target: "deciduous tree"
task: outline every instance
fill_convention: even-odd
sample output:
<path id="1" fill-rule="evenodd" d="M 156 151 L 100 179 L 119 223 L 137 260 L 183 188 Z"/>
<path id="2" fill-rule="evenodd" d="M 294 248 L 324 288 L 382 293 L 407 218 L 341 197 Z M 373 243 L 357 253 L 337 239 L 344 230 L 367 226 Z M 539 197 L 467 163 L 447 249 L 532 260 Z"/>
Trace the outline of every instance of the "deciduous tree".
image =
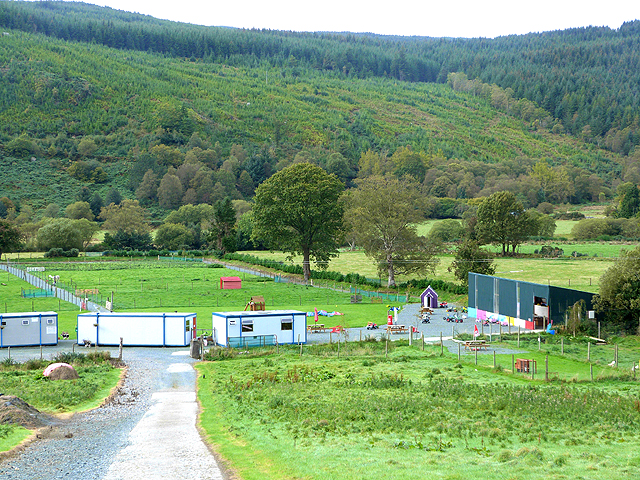
<path id="1" fill-rule="evenodd" d="M 478 239 L 484 244 L 490 243 L 502 246 L 502 255 L 508 255 L 510 245 L 513 253 L 521 242 L 532 234 L 535 223 L 530 215 L 526 215 L 522 204 L 518 201 L 513 193 L 505 191 L 493 193 L 478 206 L 476 230 Z"/>
<path id="2" fill-rule="evenodd" d="M 0 260 L 3 253 L 12 252 L 20 248 L 22 242 L 23 236 L 16 226 L 5 220 L 0 220 Z"/>
<path id="3" fill-rule="evenodd" d="M 87 202 L 82 201 L 73 203 L 67 206 L 65 210 L 65 215 L 67 218 L 75 220 L 83 218 L 92 221 L 94 217 L 90 204 Z"/>
<path id="4" fill-rule="evenodd" d="M 488 275 L 495 275 L 495 266 L 493 262 L 493 255 L 489 252 L 481 248 L 476 241 L 471 240 L 467 240 L 459 245 L 456 251 L 455 259 L 448 268 L 448 272 L 453 272 L 456 278 L 460 280 L 464 286 L 468 286 L 468 275 L 470 272 Z"/>
<path id="5" fill-rule="evenodd" d="M 69 250 L 73 248 L 80 250 L 83 248 L 83 241 L 82 232 L 75 225 L 75 221 L 68 218 L 58 218 L 46 223 L 43 227 L 39 229 L 36 238 L 37 248 L 42 251 L 47 251 L 53 248 L 61 248 L 65 250 Z"/>
<path id="6" fill-rule="evenodd" d="M 113 203 L 101 209 L 100 219 L 104 220 L 103 229 L 113 231 L 122 231 L 129 234 L 135 232 L 142 234 L 148 232 L 149 228 L 145 220 L 146 213 L 144 208 L 140 206 L 138 200 L 131 200 L 125 199 L 118 205 Z"/>
<path id="7" fill-rule="evenodd" d="M 616 261 L 599 279 L 599 294 L 594 297 L 594 304 L 596 311 L 600 312 L 609 324 L 622 328 L 624 332 L 640 334 L 640 245 L 630 251 L 622 251 L 620 256 Z"/>
<path id="8" fill-rule="evenodd" d="M 364 249 L 366 255 L 376 261 L 379 272 L 388 275 L 388 286 L 396 286 L 396 274 L 423 273 L 433 272 L 438 261 L 435 257 L 438 250 L 437 244 L 417 235 L 415 224 L 424 219 L 420 211 L 418 194 L 414 184 L 389 176 L 383 177 L 377 176 L 359 181 L 357 189 L 351 190 L 344 196 L 347 207 L 345 220 L 357 244 Z"/>
<path id="9" fill-rule="evenodd" d="M 157 193 L 159 204 L 162 208 L 170 209 L 179 208 L 183 195 L 182 185 L 174 170 L 170 169 L 163 177 L 158 188 Z"/>
<path id="10" fill-rule="evenodd" d="M 252 238 L 265 241 L 271 249 L 278 249 L 293 255 L 301 254 L 303 258 L 303 269 L 305 282 L 310 280 L 310 262 L 312 258 L 320 268 L 326 268 L 329 259 L 337 255 L 337 249 L 344 235 L 343 215 L 344 207 L 338 200 L 344 189 L 342 182 L 319 167 L 308 163 L 298 163 L 290 166 L 275 174 L 260 185 L 256 190 L 255 203 L 252 213 L 254 224 Z"/>
<path id="11" fill-rule="evenodd" d="M 187 249 L 191 247 L 194 240 L 194 236 L 192 230 L 181 224 L 165 223 L 156 230 L 154 241 L 155 245 L 159 248 L 172 250 Z"/>

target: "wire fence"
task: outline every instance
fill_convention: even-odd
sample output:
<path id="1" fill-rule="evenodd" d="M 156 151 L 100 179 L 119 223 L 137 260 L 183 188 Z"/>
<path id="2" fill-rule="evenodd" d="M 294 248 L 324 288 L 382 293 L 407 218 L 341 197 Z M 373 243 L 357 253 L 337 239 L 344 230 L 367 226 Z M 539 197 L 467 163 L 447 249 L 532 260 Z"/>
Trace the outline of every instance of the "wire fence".
<path id="1" fill-rule="evenodd" d="M 8 264 L 0 264 L 0 269 L 5 271 L 34 286 L 37 290 L 51 292 L 52 294 L 47 296 L 57 298 L 63 301 L 71 303 L 84 310 L 95 311 L 106 311 L 106 308 L 87 299 L 77 296 L 73 293 L 73 286 L 57 281 L 54 278 L 47 280 L 36 275 L 37 274 L 43 275 L 41 270 L 32 273 L 17 267 L 12 266 Z"/>

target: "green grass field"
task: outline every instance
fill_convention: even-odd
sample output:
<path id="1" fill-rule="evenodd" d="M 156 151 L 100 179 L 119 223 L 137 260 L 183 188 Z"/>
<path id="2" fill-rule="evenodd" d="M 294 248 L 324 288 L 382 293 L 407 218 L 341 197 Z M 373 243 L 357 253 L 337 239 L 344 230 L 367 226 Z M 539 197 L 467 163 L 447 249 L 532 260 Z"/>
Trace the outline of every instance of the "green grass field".
<path id="1" fill-rule="evenodd" d="M 613 264 L 614 258 L 565 258 L 559 259 L 499 257 L 495 259 L 496 271 L 496 276 L 515 279 L 537 283 L 547 283 L 558 286 L 593 292 L 597 292 L 599 277 Z M 366 257 L 362 251 L 349 251 L 340 253 L 339 257 L 332 259 L 329 265 L 329 269 L 345 274 L 355 272 L 370 278 L 377 278 L 375 265 Z M 433 277 L 454 283 L 458 283 L 453 274 L 447 270 L 454 258 L 451 254 L 439 257 L 440 262 Z M 257 257 L 286 262 L 286 255 L 280 252 L 253 251 L 248 253 Z M 301 264 L 301 258 L 294 257 L 292 263 Z M 397 282 L 407 281 L 405 277 L 397 276 Z"/>
<path id="2" fill-rule="evenodd" d="M 317 479 L 422 478 L 468 479 L 625 478 L 636 478 L 640 460 L 636 445 L 640 438 L 639 385 L 627 370 L 617 370 L 597 363 L 592 383 L 586 361 L 549 351 L 551 382 L 544 382 L 545 347 L 516 356 L 538 360 L 538 373 L 534 381 L 529 374 L 511 373 L 511 355 L 496 355 L 496 369 L 493 365 L 493 355 L 479 355 L 477 366 L 473 354 L 465 354 L 460 362 L 454 352 L 440 356 L 440 346 L 410 347 L 404 342 L 392 342 L 386 357 L 384 342 L 362 342 L 343 346 L 339 358 L 336 345 L 306 347 L 301 357 L 297 348 L 280 349 L 280 354 L 257 351 L 230 359 L 199 364 L 199 398 L 204 409 L 200 421 L 208 439 L 239 476 L 245 480 L 295 478 Z M 620 359 L 630 360 L 637 352 L 637 345 L 620 347 Z M 578 358 L 586 354 L 586 345 L 568 345 Z M 603 352 L 603 361 L 612 352 Z"/>

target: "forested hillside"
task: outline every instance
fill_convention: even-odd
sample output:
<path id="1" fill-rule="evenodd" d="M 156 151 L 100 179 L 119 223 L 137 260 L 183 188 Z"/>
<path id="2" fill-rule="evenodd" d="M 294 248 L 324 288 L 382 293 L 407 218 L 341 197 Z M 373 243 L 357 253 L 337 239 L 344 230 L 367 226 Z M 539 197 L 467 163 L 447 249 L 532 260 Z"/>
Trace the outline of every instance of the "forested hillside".
<path id="1" fill-rule="evenodd" d="M 55 2 L 4 2 L 0 3 L 0 26 L 74 41 L 100 44 L 119 49 L 158 52 L 172 56 L 253 67 L 269 65 L 275 67 L 296 65 L 318 71 L 329 71 L 351 78 L 387 77 L 404 81 L 446 83 L 449 72 L 465 73 L 469 78 L 500 86 L 514 98 L 531 100 L 548 111 L 562 130 L 625 155 L 640 142 L 640 99 L 636 93 L 640 81 L 640 21 L 630 21 L 614 31 L 603 26 L 489 39 L 460 39 L 317 33 L 302 33 L 211 28 L 180 24 L 83 4 Z"/>
<path id="2" fill-rule="evenodd" d="M 545 201 L 580 203 L 612 198 L 618 182 L 640 180 L 640 173 L 631 148 L 638 122 L 636 96 L 630 94 L 636 69 L 615 67 L 622 61 L 634 62 L 638 50 L 628 47 L 638 40 L 631 23 L 618 32 L 596 29 L 490 40 L 454 40 L 236 30 L 189 26 L 82 4 L 53 2 L 0 2 L 0 169 L 0 195 L 36 214 L 53 202 L 60 207 L 98 195 L 102 201 L 115 190 L 123 196 L 137 199 L 158 218 L 184 204 L 213 203 L 224 198 L 250 200 L 256 186 L 283 167 L 302 160 L 317 164 L 352 186 L 356 178 L 383 173 L 412 176 L 432 202 L 427 202 L 424 214 L 433 217 L 460 216 L 465 200 L 501 190 L 512 190 L 529 207 Z M 533 71 L 537 50 L 548 48 L 586 48 L 584 68 L 606 68 L 622 76 L 593 74 L 590 90 L 578 89 L 585 98 L 572 97 L 574 126 L 587 121 L 593 134 L 585 135 L 585 124 L 577 137 L 547 99 L 549 87 L 565 85 L 550 76 L 552 60 Z M 604 96 L 609 124 L 595 130 L 590 93 Z M 512 75 L 526 83 L 537 77 L 536 87 L 501 88 L 496 77 Z M 623 148 L 605 148 L 614 128 L 628 133 Z M 567 75 L 567 85 L 579 85 L 586 74 Z M 593 52 L 615 43 L 620 46 L 601 58 Z M 597 85 L 608 80 L 612 89 Z"/>

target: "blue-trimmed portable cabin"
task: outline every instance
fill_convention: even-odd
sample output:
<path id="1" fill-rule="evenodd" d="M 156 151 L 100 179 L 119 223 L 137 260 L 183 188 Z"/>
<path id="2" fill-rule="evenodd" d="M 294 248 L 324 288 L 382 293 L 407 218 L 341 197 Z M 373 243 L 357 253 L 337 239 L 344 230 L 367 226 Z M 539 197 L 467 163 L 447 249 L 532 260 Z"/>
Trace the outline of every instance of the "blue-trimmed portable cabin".
<path id="1" fill-rule="evenodd" d="M 273 310 L 271 311 L 248 311 L 216 312 L 212 313 L 212 333 L 214 344 L 227 347 L 244 347 L 283 344 L 306 343 L 307 337 L 306 323 L 307 319 L 306 312 L 291 310 Z"/>
<path id="2" fill-rule="evenodd" d="M 52 311 L 42 312 L 6 313 L 0 315 L 0 348 L 9 347 L 24 346 L 57 345 L 58 341 L 58 314 Z"/>
<path id="3" fill-rule="evenodd" d="M 196 337 L 196 313 L 169 313 L 147 312 L 137 313 L 93 312 L 78 315 L 77 325 L 78 339 L 78 344 L 82 345 L 86 342 L 96 345 L 111 346 L 119 345 L 121 337 L 125 346 L 188 346 L 191 340 Z"/>

